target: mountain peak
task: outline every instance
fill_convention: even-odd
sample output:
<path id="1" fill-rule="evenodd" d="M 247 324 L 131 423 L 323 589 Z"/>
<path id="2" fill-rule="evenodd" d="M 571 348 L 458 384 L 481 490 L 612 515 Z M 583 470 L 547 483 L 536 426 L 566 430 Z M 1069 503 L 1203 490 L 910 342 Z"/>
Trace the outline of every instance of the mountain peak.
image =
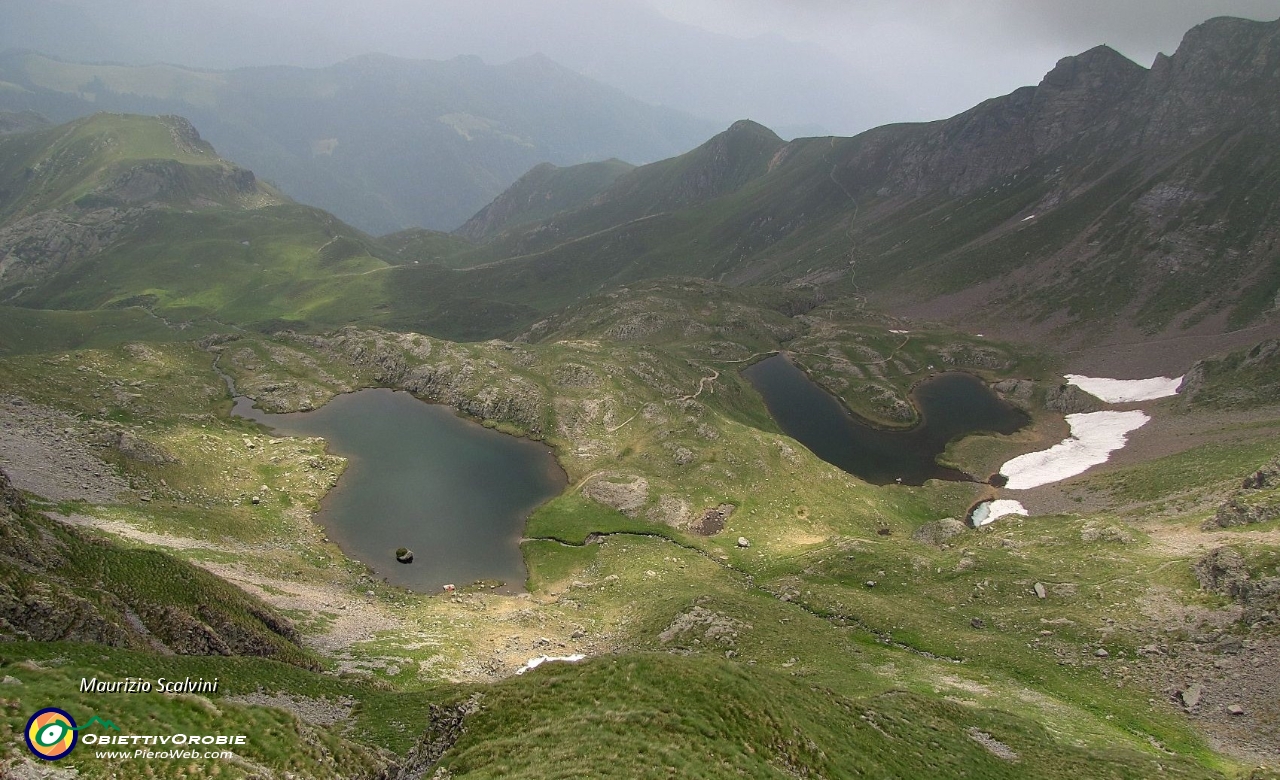
<path id="1" fill-rule="evenodd" d="M 775 141 L 779 144 L 783 143 L 782 139 L 768 127 L 749 119 L 741 119 L 731 125 L 719 136 L 750 136 Z"/>
<path id="2" fill-rule="evenodd" d="M 1062 58 L 1042 80 L 1040 86 L 1060 90 L 1087 89 L 1102 87 L 1133 86 L 1146 75 L 1147 70 L 1109 46 L 1101 45 L 1077 55 Z"/>

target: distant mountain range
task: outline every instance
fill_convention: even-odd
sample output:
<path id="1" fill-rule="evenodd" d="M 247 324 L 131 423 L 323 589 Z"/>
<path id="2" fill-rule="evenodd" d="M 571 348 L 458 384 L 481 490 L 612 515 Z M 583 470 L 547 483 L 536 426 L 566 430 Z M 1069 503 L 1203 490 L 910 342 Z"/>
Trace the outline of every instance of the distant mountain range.
<path id="1" fill-rule="evenodd" d="M 141 303 L 162 317 L 302 328 L 357 321 L 469 340 L 514 335 L 552 312 L 631 281 L 673 276 L 701 277 L 733 285 L 785 288 L 816 303 L 842 299 L 903 315 L 1038 340 L 1060 347 L 1188 334 L 1214 334 L 1275 323 L 1280 295 L 1280 24 L 1218 18 L 1191 30 L 1176 53 L 1145 69 L 1103 46 L 1063 60 L 1040 83 L 991 100 L 947 121 L 885 126 L 852 138 L 783 139 L 759 124 L 743 120 L 686 154 L 635 168 L 616 160 L 563 167 L 539 164 L 451 235 L 415 229 L 375 239 L 317 209 L 302 208 L 243 169 L 221 161 L 183 120 L 100 116 L 66 127 L 0 136 L 8 162 L 3 173 L 0 303 L 35 308 L 112 309 Z M 147 76 L 193 105 L 220 99 L 229 76 L 163 69 L 124 69 L 111 78 Z M 518 147 L 497 129 L 454 116 L 442 135 L 458 145 L 467 134 L 497 148 Z M 282 101 L 294 100 L 319 72 L 285 69 L 248 73 L 260 88 L 274 73 Z M 465 62 L 426 65 L 377 59 L 364 61 L 383 80 L 388 69 L 474 68 Z M 131 154 L 92 166 L 66 148 Z M 69 91 L 23 89 L 25 95 L 80 101 Z M 336 84 L 360 66 L 350 62 L 331 73 Z M 342 148 L 343 137 L 312 152 L 321 157 Z"/>
<path id="2" fill-rule="evenodd" d="M 538 56 L 492 67 L 473 57 L 441 62 L 366 56 L 321 69 L 276 67 L 217 72 L 166 66 L 81 65 L 26 51 L 0 55 L 0 111 L 35 111 L 59 123 L 101 111 L 184 115 L 230 160 L 251 169 L 300 201 L 326 209 L 373 234 L 412 227 L 454 229 L 531 167 L 543 162 L 564 165 L 616 158 L 639 164 L 683 152 L 714 132 L 714 125 L 679 112 L 642 103 Z"/>
<path id="3" fill-rule="evenodd" d="M 742 121 L 691 153 L 630 171 L 574 208 L 489 237 L 468 226 L 467 234 L 490 241 L 479 255 L 493 261 L 509 258 L 499 290 L 532 298 L 564 288 L 566 277 L 581 291 L 667 274 L 697 275 L 733 283 L 810 288 L 823 297 L 859 296 L 901 313 L 919 316 L 1090 340 L 1116 328 L 1218 332 L 1263 322 L 1280 310 L 1280 107 L 1280 24 L 1220 18 L 1191 30 L 1176 53 L 1145 69 L 1104 46 L 1064 59 L 1035 87 L 1024 88 L 941 122 L 884 126 L 852 138 L 781 139 L 760 125 Z M 507 209 L 507 225 L 528 221 Z"/>

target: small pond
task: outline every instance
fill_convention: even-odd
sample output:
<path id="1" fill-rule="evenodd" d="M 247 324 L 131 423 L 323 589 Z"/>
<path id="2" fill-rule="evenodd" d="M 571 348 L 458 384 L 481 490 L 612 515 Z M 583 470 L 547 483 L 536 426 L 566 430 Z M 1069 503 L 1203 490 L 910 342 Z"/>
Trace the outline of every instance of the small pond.
<path id="1" fill-rule="evenodd" d="M 919 486 L 929 479 L 972 481 L 971 477 L 957 470 L 940 466 L 936 460 L 951 440 L 976 432 L 1010 434 L 1030 423 L 1028 415 L 999 399 L 980 379 L 963 372 L 947 372 L 918 384 L 911 396 L 920 413 L 921 423 L 909 429 L 895 430 L 877 427 L 852 414 L 840 400 L 809 379 L 807 375 L 781 354 L 750 366 L 742 373 L 763 398 L 773 419 L 786 434 L 796 439 L 824 461 L 873 484 L 900 483 Z"/>
<path id="2" fill-rule="evenodd" d="M 376 389 L 339 396 L 314 412 L 274 415 L 253 408 L 251 399 L 238 398 L 232 413 L 268 426 L 281 435 L 325 438 L 330 452 L 348 458 L 348 466 L 337 487 L 326 496 L 316 519 L 345 554 L 366 564 L 391 583 L 422 591 L 436 591 L 446 584 L 467 585 L 479 580 L 500 580 L 508 591 L 521 590 L 527 577 L 519 543 L 530 512 L 563 490 L 568 480 L 549 449 L 542 444 L 496 432 L 458 416 L 448 407 L 425 403 L 404 392 Z M 407 547 L 416 555 L 411 564 L 396 563 L 395 550 Z"/>

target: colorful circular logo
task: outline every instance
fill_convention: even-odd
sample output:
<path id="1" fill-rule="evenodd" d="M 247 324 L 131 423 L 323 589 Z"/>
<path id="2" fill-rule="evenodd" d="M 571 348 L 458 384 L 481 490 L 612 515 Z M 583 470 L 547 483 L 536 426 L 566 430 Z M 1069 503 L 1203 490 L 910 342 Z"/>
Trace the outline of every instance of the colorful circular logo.
<path id="1" fill-rule="evenodd" d="M 31 752 L 42 760 L 55 761 L 63 758 L 72 752 L 78 740 L 77 726 L 73 718 L 63 710 L 55 708 L 45 708 L 32 715 L 27 724 L 25 732 L 26 743 Z"/>

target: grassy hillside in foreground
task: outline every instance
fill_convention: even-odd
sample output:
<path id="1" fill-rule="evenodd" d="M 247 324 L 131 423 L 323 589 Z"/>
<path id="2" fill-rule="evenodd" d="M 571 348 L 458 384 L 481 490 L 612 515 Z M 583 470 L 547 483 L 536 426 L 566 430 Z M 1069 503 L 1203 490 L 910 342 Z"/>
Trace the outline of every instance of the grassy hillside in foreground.
<path id="1" fill-rule="evenodd" d="M 999 711 L 971 707 L 904 691 L 890 691 L 875 696 L 851 698 L 775 671 L 706 658 L 653 654 L 599 659 L 579 666 L 555 665 L 493 687 L 485 693 L 481 708 L 442 765 L 456 778 L 636 777 L 818 777 L 1147 778 L 1154 772 L 1167 777 L 1214 777 L 1189 763 L 1120 750 L 1100 751 L 1065 745 L 1041 725 Z"/>

